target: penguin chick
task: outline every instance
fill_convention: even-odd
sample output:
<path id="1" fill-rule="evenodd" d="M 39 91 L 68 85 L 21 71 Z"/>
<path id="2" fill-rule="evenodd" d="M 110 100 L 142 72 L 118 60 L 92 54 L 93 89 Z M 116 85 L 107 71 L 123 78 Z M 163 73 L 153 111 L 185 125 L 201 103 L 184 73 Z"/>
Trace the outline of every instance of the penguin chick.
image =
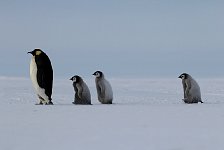
<path id="1" fill-rule="evenodd" d="M 73 104 L 91 105 L 91 96 L 90 91 L 88 87 L 81 77 L 76 75 L 74 76 L 69 80 L 72 80 L 73 81 L 73 85 L 75 93 L 75 96 Z"/>
<path id="2" fill-rule="evenodd" d="M 95 77 L 95 81 L 97 92 L 99 102 L 101 102 L 103 104 L 112 104 L 113 98 L 113 93 L 112 88 L 109 82 L 105 79 L 104 75 L 101 71 L 97 71 L 93 74 L 96 78 Z"/>
<path id="3" fill-rule="evenodd" d="M 183 87 L 184 93 L 184 97 L 183 101 L 186 103 L 190 104 L 192 103 L 196 103 L 200 102 L 203 103 L 201 99 L 201 95 L 200 88 L 198 84 L 189 74 L 185 73 L 181 74 L 178 78 L 181 78 L 182 80 Z"/>
<path id="4" fill-rule="evenodd" d="M 30 77 L 34 88 L 39 100 L 39 104 L 53 104 L 52 101 L 51 94 L 52 96 L 53 77 L 53 71 L 50 59 L 49 58 L 41 49 L 35 49 L 32 51 L 27 53 L 33 54 L 32 55 L 30 66 Z"/>

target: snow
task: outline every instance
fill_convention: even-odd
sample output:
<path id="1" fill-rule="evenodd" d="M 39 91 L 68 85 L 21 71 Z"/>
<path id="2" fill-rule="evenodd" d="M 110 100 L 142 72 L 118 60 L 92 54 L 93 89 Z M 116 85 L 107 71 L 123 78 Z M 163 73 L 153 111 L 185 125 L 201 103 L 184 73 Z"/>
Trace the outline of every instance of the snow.
<path id="1" fill-rule="evenodd" d="M 183 96 L 181 81 L 177 78 L 171 79 L 144 79 L 120 78 L 108 79 L 111 83 L 114 93 L 114 105 L 102 105 L 97 100 L 94 78 L 84 79 L 91 91 L 93 105 L 89 106 L 78 106 L 72 104 L 74 93 L 71 80 L 65 79 L 57 79 L 54 81 L 53 102 L 56 104 L 52 106 L 44 106 L 34 105 L 37 101 L 30 79 L 22 78 L 16 78 L 0 77 L 0 95 L 1 99 L 0 104 L 0 150 L 24 150 L 28 149 L 35 150 L 68 150 L 72 149 L 83 150 L 134 150 L 138 149 L 143 150 L 209 150 L 213 149 L 218 150 L 224 150 L 224 144 L 224 79 L 205 79 L 197 80 L 201 88 L 202 96 L 205 104 L 184 104 L 181 100 Z"/>

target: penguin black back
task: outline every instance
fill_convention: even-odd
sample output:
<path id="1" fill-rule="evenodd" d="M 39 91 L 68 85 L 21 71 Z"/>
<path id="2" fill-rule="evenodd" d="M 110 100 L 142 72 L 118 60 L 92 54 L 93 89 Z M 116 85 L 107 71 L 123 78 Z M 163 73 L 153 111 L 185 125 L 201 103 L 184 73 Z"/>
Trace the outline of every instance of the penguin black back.
<path id="1" fill-rule="evenodd" d="M 40 87 L 45 89 L 46 96 L 47 95 L 50 99 L 51 100 L 52 89 L 53 83 L 53 71 L 51 63 L 49 57 L 43 52 L 41 52 L 39 56 L 38 54 L 35 59 L 37 66 L 38 71 L 37 72 L 37 82 L 38 82 Z"/>

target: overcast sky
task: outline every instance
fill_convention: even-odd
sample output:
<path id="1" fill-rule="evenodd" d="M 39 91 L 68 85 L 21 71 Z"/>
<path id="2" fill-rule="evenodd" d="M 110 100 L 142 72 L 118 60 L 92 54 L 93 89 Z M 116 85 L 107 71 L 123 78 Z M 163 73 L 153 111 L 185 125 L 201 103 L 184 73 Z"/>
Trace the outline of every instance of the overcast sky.
<path id="1" fill-rule="evenodd" d="M 34 0 L 0 0 L 0 7 L 0 73 L 1 76 L 12 76 L 29 77 L 29 65 L 31 56 L 26 53 L 36 48 L 40 48 L 48 54 L 52 61 L 55 77 L 64 77 L 68 78 L 75 74 L 88 77 L 96 70 L 102 70 L 110 77 L 130 76 L 135 77 L 176 77 L 183 72 L 187 72 L 198 77 L 217 77 L 224 76 L 224 15 L 224 1 L 220 0 L 116 0 Z"/>

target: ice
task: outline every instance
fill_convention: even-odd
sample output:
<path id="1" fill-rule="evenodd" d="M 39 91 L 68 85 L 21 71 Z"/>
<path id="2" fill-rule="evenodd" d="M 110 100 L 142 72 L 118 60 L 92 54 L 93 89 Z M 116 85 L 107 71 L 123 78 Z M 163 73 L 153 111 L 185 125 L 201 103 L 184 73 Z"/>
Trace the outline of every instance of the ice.
<path id="1" fill-rule="evenodd" d="M 28 149 L 35 150 L 59 150 L 63 149 L 92 150 L 137 150 L 205 150 L 224 150 L 224 127 L 224 79 L 203 79 L 197 80 L 201 88 L 203 104 L 185 104 L 180 100 L 184 97 L 181 82 L 178 78 L 168 79 L 144 78 L 140 79 L 128 78 L 114 78 L 108 79 L 112 86 L 114 93 L 114 105 L 102 105 L 97 100 L 94 78 L 84 79 L 89 87 L 92 95 L 92 106 L 81 106 L 73 105 L 74 93 L 71 80 L 65 79 L 56 79 L 54 82 L 53 97 L 54 106 L 46 106 L 35 105 L 37 99 L 31 84 L 30 79 L 24 78 L 16 78 L 0 77 L 0 119 L 0 149 L 5 150 L 24 150 Z"/>

